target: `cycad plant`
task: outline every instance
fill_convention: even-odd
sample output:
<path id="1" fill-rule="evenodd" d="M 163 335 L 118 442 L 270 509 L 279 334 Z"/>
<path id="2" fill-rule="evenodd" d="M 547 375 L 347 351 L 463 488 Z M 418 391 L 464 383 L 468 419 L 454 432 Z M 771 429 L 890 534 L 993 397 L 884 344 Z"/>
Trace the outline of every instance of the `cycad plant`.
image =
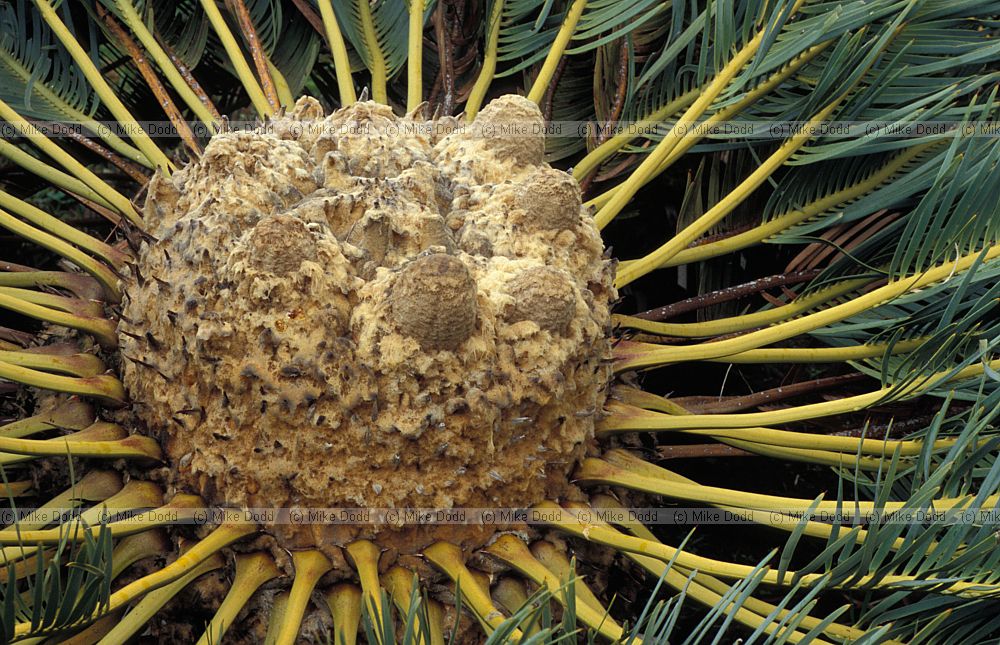
<path id="1" fill-rule="evenodd" d="M 712 642 L 739 636 L 758 642 L 990 642 L 1000 634 L 997 447 L 1000 146 L 987 124 L 997 117 L 998 3 L 945 0 L 762 1 L 546 0 L 225 0 L 18 0 L 0 3 L 0 115 L 4 129 L 0 225 L 25 244 L 0 272 L 0 370 L 7 421 L 0 429 L 0 462 L 11 509 L 34 507 L 0 532 L 3 554 L 2 624 L 5 642 L 122 643 L 141 633 L 169 642 L 391 642 L 606 640 Z M 534 512 L 482 524 L 432 524 L 397 515 L 370 521 L 366 509 L 533 507 Z M 745 541 L 746 525 L 720 528 L 734 546 L 729 559 L 689 530 L 683 508 L 717 509 L 763 528 Z M 610 566 L 647 572 L 653 596 L 622 611 L 606 575 L 577 575 Z M 698 456 L 737 474 L 705 484 L 661 465 L 673 455 Z M 682 533 L 644 524 L 625 508 L 678 508 Z M 357 508 L 358 522 L 295 522 L 314 508 Z M 750 394 L 722 396 L 738 375 L 755 379 Z M 697 295 L 670 304 L 679 282 Z M 144 127 L 166 117 L 168 136 Z M 283 509 L 280 519 L 246 509 Z"/>

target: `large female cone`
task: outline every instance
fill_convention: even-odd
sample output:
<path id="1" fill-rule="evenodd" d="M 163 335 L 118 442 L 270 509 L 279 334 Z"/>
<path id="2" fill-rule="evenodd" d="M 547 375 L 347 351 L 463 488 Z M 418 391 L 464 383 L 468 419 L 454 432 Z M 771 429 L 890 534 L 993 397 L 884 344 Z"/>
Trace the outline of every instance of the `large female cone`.
<path id="1" fill-rule="evenodd" d="M 137 265 L 146 279 L 129 281 L 121 332 L 126 386 L 136 406 L 139 425 L 164 440 L 170 486 L 199 494 L 211 504 L 242 507 L 389 508 L 512 506 L 573 495 L 567 472 L 588 449 L 609 378 L 611 270 L 592 219 L 583 209 L 573 177 L 545 165 L 541 112 L 527 99 L 505 96 L 480 111 L 477 128 L 459 128 L 438 138 L 387 108 L 358 103 L 321 119 L 314 103 L 304 99 L 298 111 L 316 122 L 281 125 L 282 138 L 267 129 L 248 133 L 222 132 L 212 138 L 203 157 L 158 183 L 150 204 L 152 240 L 142 247 Z M 318 547 L 335 560 L 340 546 L 362 536 L 409 557 L 437 539 L 480 545 L 499 528 L 369 524 L 268 524 L 264 527 L 281 548 Z M 477 235 L 480 245 L 456 244 L 455 231 Z"/>

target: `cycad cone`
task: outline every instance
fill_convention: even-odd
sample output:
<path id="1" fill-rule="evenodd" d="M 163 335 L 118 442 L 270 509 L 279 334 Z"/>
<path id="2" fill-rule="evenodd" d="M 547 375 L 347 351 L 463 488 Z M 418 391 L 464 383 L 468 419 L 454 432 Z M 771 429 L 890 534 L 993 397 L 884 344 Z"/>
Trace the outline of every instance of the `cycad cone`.
<path id="1" fill-rule="evenodd" d="M 145 208 L 152 239 L 144 243 L 128 282 L 121 330 L 125 379 L 138 419 L 163 442 L 171 466 L 164 475 L 175 490 L 200 493 L 211 504 L 253 507 L 523 507 L 547 498 L 577 496 L 566 479 L 575 462 L 589 450 L 610 377 L 609 306 L 615 297 L 611 265 L 573 179 L 543 162 L 542 114 L 524 97 L 506 96 L 491 102 L 468 128 L 452 118 L 428 121 L 396 116 L 385 106 L 361 102 L 326 117 L 315 99 L 301 98 L 291 113 L 254 131 L 216 134 L 200 159 L 168 179 L 154 178 Z M 279 525 L 267 527 L 284 548 L 331 547 L 366 536 L 407 555 L 441 537 L 473 546 L 490 539 L 497 527 Z"/>

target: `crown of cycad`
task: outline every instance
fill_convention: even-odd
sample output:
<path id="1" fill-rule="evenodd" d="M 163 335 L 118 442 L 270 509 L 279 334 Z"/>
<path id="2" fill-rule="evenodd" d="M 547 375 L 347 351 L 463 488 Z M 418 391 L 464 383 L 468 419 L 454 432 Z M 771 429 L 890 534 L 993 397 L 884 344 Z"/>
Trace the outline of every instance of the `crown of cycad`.
<path id="1" fill-rule="evenodd" d="M 523 506 L 554 496 L 572 495 L 566 474 L 589 448 L 610 377 L 609 306 L 614 297 L 611 266 L 573 178 L 544 163 L 542 136 L 489 136 L 500 124 L 542 124 L 536 105 L 519 96 L 495 99 L 467 126 L 450 117 L 433 121 L 397 116 L 386 106 L 363 102 L 325 116 L 316 100 L 301 98 L 292 112 L 253 131 L 217 133 L 199 160 L 168 179 L 153 178 L 145 207 L 151 233 L 129 278 L 122 327 L 125 384 L 147 429 L 164 441 L 174 487 L 199 493 L 211 503 L 255 507 L 388 507 Z M 434 529 L 409 527 L 270 527 L 285 546 L 321 545 L 376 534 L 406 553 L 438 536 Z M 487 539 L 494 530 L 467 530 L 469 543 Z"/>

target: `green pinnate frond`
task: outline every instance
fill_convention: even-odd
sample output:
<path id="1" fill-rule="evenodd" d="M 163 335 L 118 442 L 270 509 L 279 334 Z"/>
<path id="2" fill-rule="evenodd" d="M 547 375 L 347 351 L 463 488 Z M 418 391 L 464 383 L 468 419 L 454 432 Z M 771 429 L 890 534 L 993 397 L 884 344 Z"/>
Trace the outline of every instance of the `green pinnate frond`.
<path id="1" fill-rule="evenodd" d="M 0 5 L 0 99 L 23 111 L 25 115 L 39 119 L 62 120 L 75 120 L 83 116 L 93 116 L 99 105 L 96 96 L 71 58 L 58 44 L 45 24 L 28 7 L 24 0 Z"/>

